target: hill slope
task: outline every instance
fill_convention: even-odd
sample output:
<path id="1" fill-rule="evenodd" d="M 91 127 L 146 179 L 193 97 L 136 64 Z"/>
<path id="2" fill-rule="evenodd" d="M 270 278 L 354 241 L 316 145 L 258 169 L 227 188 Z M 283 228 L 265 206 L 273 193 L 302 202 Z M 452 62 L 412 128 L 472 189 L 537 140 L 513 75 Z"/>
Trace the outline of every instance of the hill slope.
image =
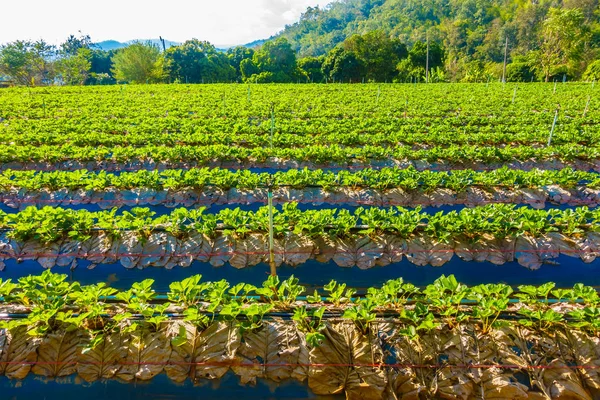
<path id="1" fill-rule="evenodd" d="M 598 0 L 386 0 L 340 0 L 322 9 L 310 8 L 303 14 L 299 22 L 286 27 L 279 35 L 287 38 L 301 56 L 324 54 L 339 43 L 356 33 L 362 34 L 374 30 L 382 30 L 410 45 L 418 40 L 424 40 L 427 36 L 444 44 L 451 59 L 464 56 L 485 61 L 501 61 L 503 57 L 504 41 L 508 37 L 511 50 L 523 54 L 538 47 L 538 33 L 551 7 L 579 8 L 585 16 L 586 22 L 593 30 L 597 30 L 599 10 Z"/>

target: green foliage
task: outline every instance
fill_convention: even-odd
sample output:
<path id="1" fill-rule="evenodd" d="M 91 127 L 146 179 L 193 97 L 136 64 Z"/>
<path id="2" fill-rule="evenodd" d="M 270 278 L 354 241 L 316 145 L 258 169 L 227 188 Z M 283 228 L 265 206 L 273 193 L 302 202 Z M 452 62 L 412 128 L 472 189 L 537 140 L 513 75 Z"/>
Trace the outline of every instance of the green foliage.
<path id="1" fill-rule="evenodd" d="M 218 51 L 212 44 L 194 39 L 185 42 L 181 45 L 168 48 L 164 56 L 170 80 L 185 83 L 198 83 L 229 82 L 235 79 L 235 68 L 229 64 L 229 58 L 224 54 Z"/>
<path id="2" fill-rule="evenodd" d="M 298 66 L 302 71 L 305 75 L 308 82 L 315 83 L 320 83 L 324 81 L 325 77 L 322 70 L 322 66 L 324 62 L 325 57 L 322 56 L 318 57 L 308 57 L 302 58 L 298 60 Z"/>
<path id="3" fill-rule="evenodd" d="M 18 40 L 4 45 L 0 47 L 0 73 L 11 78 L 21 85 L 30 86 L 38 85 L 50 82 L 52 78 L 51 59 L 55 53 L 55 47 L 41 40 L 35 42 Z"/>
<path id="4" fill-rule="evenodd" d="M 324 8 L 309 8 L 297 23 L 287 26 L 280 35 L 288 39 L 294 49 L 298 50 L 301 57 L 324 55 L 354 35 L 375 31 L 380 31 L 411 47 L 429 37 L 433 41 L 444 45 L 448 56 L 441 69 L 446 71 L 449 80 L 460 81 L 466 77 L 471 61 L 499 63 L 503 62 L 505 38 L 509 38 L 509 63 L 511 56 L 537 55 L 536 67 L 540 69 L 541 79 L 545 79 L 546 73 L 557 76 L 557 66 L 568 65 L 569 76 L 578 76 L 583 70 L 576 64 L 582 53 L 582 33 L 592 30 L 598 25 L 597 4 L 591 1 L 566 3 L 545 1 L 533 2 L 488 0 L 481 2 L 466 1 L 382 0 L 348 0 L 331 4 Z M 424 66 L 419 67 L 407 62 L 399 64 L 400 76 L 399 81 L 406 82 L 408 77 L 424 77 Z M 597 52 L 597 43 L 588 39 L 588 58 Z"/>
<path id="5" fill-rule="evenodd" d="M 584 22 L 585 18 L 581 10 L 576 8 L 572 9 L 550 8 L 548 14 L 547 18 L 543 23 L 541 34 L 541 43 L 540 50 L 535 53 L 537 61 L 536 65 L 547 82 L 551 80 L 552 76 L 561 75 L 564 73 L 569 73 L 571 69 L 576 68 L 574 64 L 582 59 L 585 47 L 585 43 L 588 38 L 588 29 Z"/>
<path id="6" fill-rule="evenodd" d="M 254 53 L 253 49 L 241 46 L 236 46 L 238 47 L 229 48 L 226 53 L 228 59 L 231 66 L 235 69 L 236 73 L 236 80 L 240 82 L 243 78 L 241 67 L 242 62 L 247 59 L 252 60 Z M 247 73 L 250 71 L 246 71 L 248 77 L 257 72 Z"/>
<path id="7" fill-rule="evenodd" d="M 275 234 L 280 237 L 289 232 L 314 238 L 323 237 L 341 238 L 388 233 L 407 239 L 418 232 L 423 232 L 441 242 L 449 243 L 453 240 L 461 240 L 465 237 L 474 242 L 483 235 L 492 235 L 498 237 L 515 237 L 521 235 L 536 237 L 552 232 L 559 232 L 572 237 L 577 237 L 587 232 L 595 232 L 600 218 L 600 210 L 585 207 L 563 210 L 536 210 L 504 204 L 492 204 L 445 213 L 427 214 L 419 209 L 409 210 L 399 207 L 384 209 L 375 207 L 367 209 L 359 208 L 353 213 L 345 209 L 297 210 L 297 203 L 292 203 L 274 212 Z M 7 229 L 7 237 L 23 242 L 34 239 L 45 244 L 55 243 L 67 237 L 82 242 L 90 239 L 92 231 L 99 228 L 116 237 L 123 231 L 133 231 L 144 241 L 155 229 L 166 230 L 181 238 L 193 231 L 212 236 L 218 231 L 241 239 L 252 233 L 267 233 L 269 229 L 268 210 L 265 206 L 255 212 L 243 210 L 239 208 L 225 209 L 216 214 L 204 214 L 204 209 L 193 210 L 177 209 L 170 214 L 154 218 L 154 212 L 147 208 L 136 207 L 116 215 L 116 210 L 96 212 L 48 207 L 43 208 L 29 207 L 18 213 L 0 214 L 0 228 Z M 273 282 L 271 293 L 265 288 L 261 295 L 275 295 L 276 300 L 296 295 L 297 279 L 290 278 L 279 287 L 279 282 Z M 289 294 L 277 293 L 278 290 L 289 291 Z M 340 290 L 334 283 L 331 291 Z"/>
<path id="8" fill-rule="evenodd" d="M 391 311 L 393 318 L 401 320 L 404 326 L 399 333 L 418 344 L 420 333 L 432 331 L 444 325 L 453 328 L 470 319 L 478 323 L 484 335 L 505 324 L 515 315 L 525 317 L 518 321 L 522 326 L 544 332 L 566 325 L 573 329 L 580 329 L 595 335 L 600 334 L 599 315 L 600 298 L 595 288 L 577 284 L 571 289 L 554 289 L 554 282 L 539 286 L 523 285 L 515 295 L 510 287 L 503 284 L 485 284 L 469 287 L 458 282 L 453 275 L 440 277 L 422 291 L 400 278 L 386 282 L 382 287 L 369 288 L 365 297 L 349 298 L 356 291 L 332 280 L 324 289 L 331 295 L 324 304 L 317 291 L 313 298 L 318 304 L 310 306 L 296 298 L 305 290 L 293 276 L 282 282 L 276 277 L 269 277 L 260 288 L 242 282 L 232 287 L 225 281 L 200 283 L 200 276 L 194 276 L 171 284 L 167 301 L 157 301 L 152 279 L 133 283 L 129 290 L 119 292 L 102 284 L 84 286 L 67 282 L 67 275 L 53 273 L 47 269 L 42 275 L 21 277 L 17 283 L 0 279 L 0 304 L 22 304 L 30 311 L 22 318 L 0 321 L 0 328 L 13 329 L 24 325 L 32 336 L 41 336 L 60 329 L 69 331 L 83 326 L 89 330 L 92 339 L 85 352 L 101 343 L 106 335 L 118 331 L 139 335 L 144 332 L 161 330 L 169 318 L 167 312 L 173 305 L 185 320 L 203 331 L 215 320 L 225 321 L 242 330 L 259 330 L 270 312 L 288 312 L 293 309 L 293 318 L 299 330 L 305 333 L 309 346 L 317 346 L 327 338 L 323 335 L 325 310 L 329 307 L 337 307 L 330 312 L 352 322 L 364 334 L 368 334 L 372 323 L 381 319 L 379 312 Z M 173 340 L 174 345 L 181 345 L 188 340 L 185 326 Z M 550 296 L 560 303 L 572 303 L 569 307 L 553 307 Z M 251 292 L 260 295 L 260 299 L 250 296 Z"/>
<path id="9" fill-rule="evenodd" d="M 295 82 L 299 79 L 301 75 L 297 65 L 296 55 L 286 39 L 279 38 L 275 40 L 265 42 L 261 48 L 254 53 L 252 59 L 245 59 L 240 64 L 240 69 L 245 82 L 270 83 L 276 83 Z"/>
<path id="10" fill-rule="evenodd" d="M 161 54 L 159 48 L 151 43 L 142 43 L 138 42 L 116 52 L 112 60 L 113 66 L 111 71 L 117 81 L 123 81 L 133 83 L 154 83 L 163 81 L 165 74 L 165 67 L 164 58 Z"/>
<path id="11" fill-rule="evenodd" d="M 398 39 L 390 38 L 387 34 L 382 31 L 373 31 L 362 35 L 354 35 L 345 40 L 342 45 L 345 50 L 356 55 L 364 67 L 364 77 L 366 81 L 381 82 L 391 82 L 395 77 L 397 73 L 395 67 L 400 61 L 408 56 L 408 51 L 405 44 L 401 43 Z M 435 61 L 433 57 L 429 61 Z"/>
<path id="12" fill-rule="evenodd" d="M 91 67 L 91 62 L 92 52 L 87 48 L 83 47 L 78 49 L 75 54 L 69 54 L 59 59 L 56 63 L 56 68 L 59 75 L 65 84 L 70 85 L 82 85 L 87 81 Z"/>
<path id="13" fill-rule="evenodd" d="M 427 42 L 416 41 L 408 53 L 408 57 L 397 64 L 398 78 L 400 82 L 405 82 L 408 80 L 417 80 L 423 83 L 426 79 L 426 72 L 428 48 Z M 430 71 L 443 66 L 446 55 L 445 50 L 442 45 L 434 41 L 429 41 L 429 64 Z"/>
<path id="14" fill-rule="evenodd" d="M 512 63 L 508 64 L 506 68 L 506 80 L 509 82 L 530 82 L 535 79 L 535 72 L 532 66 L 536 65 L 531 60 L 526 57 L 520 56 L 522 57 L 514 57 Z"/>
<path id="15" fill-rule="evenodd" d="M 583 79 L 590 81 L 596 80 L 600 80 L 600 60 L 596 60 L 588 65 L 586 70 L 583 76 Z"/>
<path id="16" fill-rule="evenodd" d="M 337 82 L 356 83 L 361 81 L 365 74 L 365 66 L 363 61 L 352 51 L 348 51 L 341 47 L 337 47 L 328 53 L 322 65 L 322 72 L 328 79 Z"/>

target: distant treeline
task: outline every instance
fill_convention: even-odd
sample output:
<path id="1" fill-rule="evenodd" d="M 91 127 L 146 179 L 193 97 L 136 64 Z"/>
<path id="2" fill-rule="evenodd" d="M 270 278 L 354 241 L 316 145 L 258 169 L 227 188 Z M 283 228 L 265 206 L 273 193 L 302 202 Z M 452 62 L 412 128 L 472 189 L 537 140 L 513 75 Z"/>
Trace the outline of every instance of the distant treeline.
<path id="1" fill-rule="evenodd" d="M 451 24 L 423 6 L 422 21 L 439 20 L 427 29 L 415 26 L 412 37 L 406 30 L 390 30 L 390 14 L 383 27 L 366 23 L 372 19 L 363 19 L 360 26 L 377 28 L 362 34 L 354 34 L 320 47 L 304 45 L 309 42 L 328 35 L 324 21 L 349 7 L 362 4 L 371 13 L 393 3 L 406 3 L 406 1 L 360 0 L 345 0 L 325 9 L 309 8 L 298 23 L 286 28 L 279 36 L 268 41 L 258 48 L 236 47 L 221 52 L 208 42 L 193 39 L 164 50 L 150 43 L 134 43 L 123 49 L 103 51 L 92 43 L 89 36 L 71 36 L 57 48 L 44 42 L 16 41 L 0 47 L 0 78 L 18 85 L 69 85 L 129 83 L 206 83 L 229 82 L 273 83 L 308 82 L 439 82 L 484 82 L 504 78 L 508 81 L 594 80 L 600 78 L 600 27 L 598 20 L 600 12 L 597 0 L 538 1 L 514 8 L 481 8 L 478 15 L 464 0 L 449 1 L 461 5 L 465 18 Z M 462 35 L 455 24 L 472 25 L 468 16 L 474 12 L 482 22 Z M 528 29 L 514 28 L 514 24 L 527 24 L 523 13 L 534 19 Z M 498 23 L 498 29 L 485 32 L 478 27 L 495 27 L 493 20 Z M 508 18 L 513 24 L 498 22 L 499 15 Z M 490 0 L 472 0 L 473 4 L 486 3 L 498 3 Z M 409 10 L 422 0 L 412 0 Z M 505 0 L 499 3 L 522 3 L 515 0 Z M 327 49 L 326 53 L 318 55 L 321 48 Z M 304 37 L 298 33 L 302 26 Z M 504 57 L 508 64 L 504 71 Z M 556 2 L 559 7 L 549 7 Z M 462 14 L 454 12 L 456 18 Z"/>

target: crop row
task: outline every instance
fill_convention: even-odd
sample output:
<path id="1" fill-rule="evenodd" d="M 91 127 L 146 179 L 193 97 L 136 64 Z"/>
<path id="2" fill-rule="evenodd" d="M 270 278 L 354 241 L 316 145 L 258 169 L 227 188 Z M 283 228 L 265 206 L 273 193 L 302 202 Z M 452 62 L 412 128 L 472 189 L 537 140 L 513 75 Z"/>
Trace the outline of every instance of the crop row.
<path id="1" fill-rule="evenodd" d="M 430 118 L 461 115 L 489 118 L 505 115 L 512 116 L 535 116 L 545 111 L 553 111 L 559 102 L 563 110 L 576 114 L 583 113 L 588 96 L 592 97 L 588 112 L 592 118 L 598 114 L 592 84 L 577 84 L 559 85 L 555 91 L 552 84 L 520 85 L 515 92 L 515 85 L 431 85 L 425 88 L 421 85 L 327 85 L 302 86 L 294 85 L 227 85 L 193 86 L 176 85 L 147 87 L 123 86 L 104 87 L 11 89 L 3 92 L 0 98 L 1 118 L 71 118 L 83 115 L 92 118 L 120 118 L 134 115 L 146 117 L 204 118 L 212 116 L 269 116 L 273 104 L 277 115 L 302 117 L 343 118 L 349 116 L 386 116 L 392 113 L 402 114 L 406 110 L 409 115 Z"/>
<path id="2" fill-rule="evenodd" d="M 600 159 L 600 146 L 562 145 L 538 148 L 525 146 L 487 147 L 468 145 L 461 146 L 439 147 L 417 150 L 407 147 L 386 148 L 375 146 L 367 146 L 351 148 L 336 145 L 326 146 L 317 145 L 299 148 L 245 148 L 222 145 L 200 146 L 158 146 L 100 148 L 65 145 L 61 146 L 0 146 L 0 164 L 38 162 L 54 163 L 70 161 L 83 162 L 91 161 L 120 163 L 131 161 L 148 161 L 174 164 L 182 162 L 204 164 L 219 162 L 246 162 L 265 163 L 269 161 L 284 161 L 311 162 L 315 165 L 336 163 L 365 162 L 372 160 L 384 160 L 398 163 L 406 161 L 446 162 L 467 165 L 479 162 L 484 163 L 496 163 L 533 160 L 539 163 L 549 160 L 557 160 L 562 162 L 593 161 Z"/>
<path id="3" fill-rule="evenodd" d="M 435 189 L 446 188 L 461 194 L 471 185 L 489 189 L 500 187 L 506 187 L 510 189 L 527 188 L 537 188 L 550 185 L 555 185 L 567 190 L 582 186 L 594 189 L 600 188 L 600 176 L 596 173 L 578 171 L 568 168 L 560 170 L 542 170 L 536 169 L 528 171 L 513 170 L 506 167 L 490 171 L 477 172 L 472 170 L 442 171 L 419 171 L 415 169 L 383 168 L 378 170 L 368 169 L 352 172 L 343 170 L 338 172 L 305 169 L 299 170 L 278 171 L 273 173 L 255 173 L 248 170 L 233 171 L 219 168 L 212 169 L 208 168 L 181 170 L 149 171 L 144 170 L 112 174 L 105 171 L 91 172 L 86 170 L 42 172 L 34 171 L 0 171 L 0 189 L 7 191 L 13 189 L 41 190 L 78 189 L 93 190 L 145 188 L 159 190 L 171 190 L 216 188 L 224 190 L 235 188 L 239 189 L 276 188 L 287 187 L 298 189 L 309 187 L 316 187 L 328 190 L 339 187 L 357 188 L 418 190 L 429 193 Z"/>
<path id="4" fill-rule="evenodd" d="M 358 208 L 352 213 L 345 209 L 299 210 L 296 203 L 285 203 L 281 210 L 273 209 L 273 227 L 275 236 L 280 237 L 290 232 L 311 237 L 350 237 L 356 232 L 369 235 L 390 234 L 407 239 L 417 232 L 421 232 L 443 241 L 457 235 L 469 237 L 476 242 L 478 237 L 488 234 L 501 238 L 525 234 L 534 238 L 553 231 L 571 236 L 600 231 L 600 209 L 591 210 L 586 207 L 562 210 L 553 209 L 539 210 L 504 204 L 494 204 L 443 213 L 429 214 L 418 208 L 412 210 L 396 207 L 387 209 L 373 208 Z M 102 230 L 117 238 L 122 231 L 132 231 L 146 235 L 155 230 L 166 231 L 178 237 L 184 237 L 193 232 L 214 236 L 219 230 L 228 235 L 243 237 L 250 233 L 265 233 L 269 231 L 269 216 L 268 207 L 262 207 L 257 211 L 245 211 L 238 208 L 222 210 L 215 214 L 205 213 L 204 206 L 197 209 L 177 208 L 168 215 L 155 217 L 155 213 L 147 208 L 137 208 L 117 214 L 116 210 L 95 212 L 49 207 L 40 208 L 29 207 L 21 212 L 8 214 L 0 211 L 0 229 L 5 230 L 9 238 L 23 241 L 35 239 L 43 243 L 55 242 L 67 237 L 86 240 L 92 231 Z"/>
<path id="5" fill-rule="evenodd" d="M 551 282 L 539 286 L 521 285 L 516 293 L 507 284 L 481 284 L 472 287 L 459 283 L 453 275 L 442 276 L 422 289 L 401 279 L 388 280 L 380 287 L 371 287 L 359 296 L 356 290 L 334 280 L 310 294 L 294 275 L 283 281 L 272 275 L 258 287 L 244 282 L 232 286 L 227 281 L 201 282 L 202 276 L 196 275 L 171 283 L 166 301 L 158 299 L 151 279 L 133 283 L 129 290 L 121 291 L 108 287 L 103 283 L 83 286 L 78 283 L 68 283 L 66 274 L 56 274 L 47 269 L 42 275 L 31 275 L 20 278 L 15 282 L 0 279 L 0 308 L 12 315 L 11 320 L 0 322 L 3 328 L 13 329 L 25 325 L 32 336 L 44 334 L 52 327 L 52 320 L 91 327 L 110 318 L 117 323 L 127 319 L 142 319 L 156 328 L 171 315 L 176 314 L 188 321 L 204 327 L 216 319 L 236 322 L 242 329 L 257 329 L 266 314 L 279 312 L 293 314 L 298 324 L 309 323 L 306 319 L 316 319 L 317 327 L 325 314 L 329 318 L 341 317 L 352 320 L 366 333 L 369 323 L 382 316 L 393 317 L 416 325 L 429 323 L 429 330 L 441 325 L 433 321 L 439 319 L 451 327 L 458 323 L 473 320 L 478 322 L 486 334 L 502 318 L 519 316 L 522 325 L 543 330 L 556 323 L 569 323 L 575 328 L 585 328 L 595 335 L 600 335 L 600 296 L 594 288 L 578 283 L 571 289 L 559 289 Z M 141 328 L 143 324 L 134 322 L 132 329 Z"/>
<path id="6" fill-rule="evenodd" d="M 489 262 L 498 265 L 515 261 L 528 269 L 538 269 L 544 264 L 549 264 L 562 255 L 578 258 L 589 264 L 600 256 L 599 211 L 590 211 L 585 208 L 543 211 L 504 205 L 491 205 L 447 213 L 428 214 L 400 209 L 357 209 L 353 215 L 346 210 L 319 210 L 299 211 L 292 202 L 274 215 L 274 241 L 269 240 L 269 218 L 266 206 L 255 213 L 233 209 L 226 209 L 217 214 L 203 214 L 203 210 L 176 209 L 169 215 L 153 218 L 154 213 L 146 209 L 135 208 L 117 215 L 115 209 L 110 212 L 95 212 L 47 207 L 43 209 L 28 208 L 17 214 L 3 216 L 4 233 L 0 235 L 0 269 L 4 269 L 6 260 L 36 260 L 42 267 L 66 266 L 77 267 L 79 260 L 95 265 L 119 263 L 127 269 L 153 267 L 170 269 L 190 266 L 194 261 L 220 267 L 227 263 L 237 269 L 245 268 L 272 261 L 274 266 L 299 266 L 312 259 L 322 263 L 333 262 L 339 266 L 365 269 L 399 263 L 405 258 L 417 266 L 442 266 L 456 256 L 465 261 Z"/>
<path id="7" fill-rule="evenodd" d="M 21 209 L 34 205 L 40 207 L 50 205 L 68 207 L 78 205 L 96 205 L 101 209 L 126 206 L 135 206 L 196 207 L 201 206 L 267 203 L 270 192 L 275 205 L 293 202 L 316 205 L 395 206 L 405 207 L 459 205 L 470 207 L 487 204 L 526 204 L 536 208 L 543 208 L 548 204 L 596 207 L 600 202 L 600 181 L 597 174 L 568 169 L 523 171 L 503 168 L 486 172 L 475 172 L 471 170 L 458 170 L 453 173 L 394 169 L 364 170 L 353 173 L 344 170 L 336 173 L 319 170 L 291 170 L 272 173 L 253 173 L 246 170 L 233 172 L 228 169 L 204 169 L 126 172 L 119 174 L 89 172 L 85 170 L 44 172 L 30 171 L 6 171 L 0 174 L 0 202 L 8 207 Z"/>
<path id="8" fill-rule="evenodd" d="M 274 206 L 291 202 L 316 206 L 366 206 L 389 207 L 393 206 L 408 207 L 439 207 L 444 206 L 473 207 L 489 204 L 505 204 L 526 205 L 539 209 L 552 205 L 584 206 L 595 207 L 600 206 L 600 190 L 583 186 L 567 189 L 552 185 L 539 188 L 515 188 L 503 187 L 481 188 L 474 186 L 469 186 L 459 192 L 448 189 L 415 190 L 391 189 L 386 190 L 362 188 L 341 187 L 326 189 L 316 187 L 297 189 L 286 187 L 277 188 L 269 192 L 267 188 L 247 189 L 221 189 L 208 186 L 201 189 L 179 189 L 173 190 L 140 188 L 117 190 L 110 188 L 105 190 L 61 189 L 54 191 L 43 190 L 9 189 L 0 195 L 0 203 L 9 208 L 24 209 L 29 206 L 61 206 L 66 208 L 81 205 L 103 210 L 113 208 L 143 206 L 159 206 L 168 208 L 204 206 L 208 208 L 213 206 L 267 204 L 270 192 Z"/>
<path id="9" fill-rule="evenodd" d="M 359 297 L 347 286 L 334 281 L 300 300 L 306 289 L 293 276 L 283 281 L 271 276 L 259 287 L 242 283 L 232 286 L 227 281 L 203 282 L 199 274 L 171 284 L 166 300 L 158 300 L 150 279 L 134 283 L 129 290 L 119 292 L 103 284 L 85 286 L 67 282 L 67 276 L 45 271 L 42 275 L 22 277 L 18 282 L 0 281 L 1 308 L 11 316 L 0 323 L 5 329 L 0 334 L 0 373 L 11 379 L 23 379 L 30 373 L 52 378 L 77 374 L 87 381 L 116 378 L 127 381 L 151 379 L 163 371 L 172 381 L 219 379 L 231 369 L 245 383 L 255 383 L 257 379 L 308 379 L 308 386 L 317 394 L 345 393 L 348 399 L 385 398 L 385 393 L 405 396 L 417 390 L 433 397 L 454 393 L 459 388 L 462 393 L 496 395 L 519 400 L 550 393 L 587 399 L 599 388 L 595 368 L 598 362 L 597 345 L 600 333 L 600 298 L 594 289 L 577 283 L 572 289 L 556 289 L 552 282 L 539 286 L 520 286 L 517 294 L 505 284 L 488 284 L 469 287 L 458 282 L 454 276 L 442 276 L 423 289 L 395 278 Z M 518 384 L 512 375 L 519 371 L 529 380 Z M 291 321 L 282 320 L 281 315 L 291 316 Z M 544 375 L 535 367 L 544 367 Z"/>
<path id="10" fill-rule="evenodd" d="M 551 121 L 532 126 L 513 121 L 489 127 L 469 124 L 460 121 L 450 124 L 447 120 L 408 125 L 378 120 L 360 121 L 341 123 L 324 123 L 306 127 L 298 121 L 278 122 L 272 136 L 270 126 L 255 127 L 252 122 L 237 122 L 229 126 L 217 123 L 209 127 L 177 123 L 163 123 L 146 122 L 142 124 L 122 122 L 118 124 L 91 124 L 86 122 L 66 124 L 55 122 L 45 124 L 28 122 L 27 126 L 18 126 L 13 122 L 0 127 L 0 144 L 35 145 L 113 146 L 181 145 L 200 146 L 222 144 L 246 147 L 272 146 L 286 148 L 297 146 L 309 146 L 317 144 L 337 144 L 347 146 L 376 145 L 381 146 L 434 146 L 462 144 L 497 145 L 507 144 L 520 145 L 547 144 Z M 595 126 L 588 122 L 567 124 L 561 122 L 551 141 L 556 144 L 582 144 L 591 145 L 600 143 L 600 135 Z"/>

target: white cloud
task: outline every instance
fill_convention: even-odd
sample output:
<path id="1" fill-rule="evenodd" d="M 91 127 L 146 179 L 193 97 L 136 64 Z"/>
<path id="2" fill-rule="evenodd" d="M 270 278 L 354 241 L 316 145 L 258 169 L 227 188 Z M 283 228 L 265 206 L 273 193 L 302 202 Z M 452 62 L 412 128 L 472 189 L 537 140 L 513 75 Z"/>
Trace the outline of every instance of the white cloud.
<path id="1" fill-rule="evenodd" d="M 307 7 L 317 5 L 324 6 L 334 0 L 172 0 L 168 1 L 148 0 L 104 0 L 92 3 L 79 0 L 21 0 L 1 3 L 0 12 L 3 17 L 0 23 L 0 44 L 19 39 L 29 39 L 36 40 L 42 38 L 49 42 L 57 44 L 63 41 L 69 34 L 75 34 L 80 31 L 91 36 L 94 41 L 99 41 L 111 39 L 123 41 L 134 39 L 156 38 L 160 36 L 175 41 L 182 41 L 193 38 L 208 40 L 217 45 L 242 44 L 258 39 L 267 38 L 297 20 Z"/>

